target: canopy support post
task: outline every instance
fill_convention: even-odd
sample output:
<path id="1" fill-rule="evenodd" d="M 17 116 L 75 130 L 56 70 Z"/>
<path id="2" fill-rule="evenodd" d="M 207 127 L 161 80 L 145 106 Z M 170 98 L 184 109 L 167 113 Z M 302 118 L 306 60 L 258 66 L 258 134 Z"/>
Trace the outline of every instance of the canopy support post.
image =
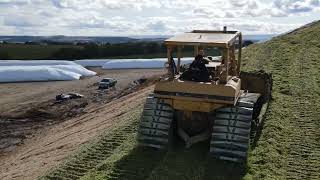
<path id="1" fill-rule="evenodd" d="M 178 49 L 177 54 L 178 57 L 177 70 L 178 75 L 180 71 L 181 60 L 182 54 L 181 49 L 182 51 L 182 47 L 180 46 L 178 46 L 177 51 Z"/>
<path id="2" fill-rule="evenodd" d="M 173 47 L 169 46 L 167 48 L 167 55 L 169 67 L 168 69 L 168 73 L 169 79 L 173 79 L 174 77 L 173 66 L 172 68 L 173 63 L 171 62 L 172 60 L 172 56 L 171 58 L 172 52 L 172 48 Z"/>
<path id="3" fill-rule="evenodd" d="M 197 56 L 199 52 L 198 53 L 199 49 L 199 47 L 200 46 L 196 45 L 194 47 L 194 56 Z"/>
<path id="4" fill-rule="evenodd" d="M 239 37 L 239 48 L 238 53 L 237 68 L 237 75 L 240 76 L 240 72 L 241 60 L 242 46 L 242 35 L 240 32 Z"/>

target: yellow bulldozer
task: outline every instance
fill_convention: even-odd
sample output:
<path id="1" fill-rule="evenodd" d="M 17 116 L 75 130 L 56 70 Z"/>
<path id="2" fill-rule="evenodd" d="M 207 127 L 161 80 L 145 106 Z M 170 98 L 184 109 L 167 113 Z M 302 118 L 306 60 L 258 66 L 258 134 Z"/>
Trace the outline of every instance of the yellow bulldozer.
<path id="1" fill-rule="evenodd" d="M 167 64 L 168 76 L 155 84 L 154 93 L 147 98 L 141 118 L 137 139 L 140 146 L 146 146 L 158 149 L 166 149 L 175 144 L 175 137 L 181 138 L 185 143 L 187 148 L 200 141 L 210 141 L 210 154 L 219 159 L 237 162 L 242 162 L 246 161 L 252 130 L 258 127 L 262 121 L 271 97 L 272 79 L 271 74 L 262 71 L 252 72 L 240 72 L 242 43 L 242 34 L 237 31 L 218 31 L 194 30 L 192 32 L 181 34 L 163 41 L 167 47 L 167 54 L 168 60 Z M 182 49 L 194 50 L 195 60 L 187 68 L 182 59 Z M 219 56 L 213 58 L 204 56 L 203 51 L 218 52 Z M 200 56 L 201 63 L 196 63 Z M 177 59 L 174 61 L 174 53 Z"/>

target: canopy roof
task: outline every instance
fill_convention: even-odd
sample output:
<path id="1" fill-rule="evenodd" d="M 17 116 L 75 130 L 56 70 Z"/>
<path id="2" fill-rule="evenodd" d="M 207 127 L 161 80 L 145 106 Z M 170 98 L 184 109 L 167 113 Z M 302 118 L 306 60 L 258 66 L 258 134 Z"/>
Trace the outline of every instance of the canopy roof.
<path id="1" fill-rule="evenodd" d="M 185 33 L 175 36 L 164 41 L 166 45 L 191 45 L 208 46 L 227 47 L 231 45 L 235 42 L 236 38 L 240 36 L 241 34 L 240 32 L 236 31 L 225 31 L 227 32 L 221 31 L 210 31 L 194 30 L 194 31 L 187 33 Z"/>

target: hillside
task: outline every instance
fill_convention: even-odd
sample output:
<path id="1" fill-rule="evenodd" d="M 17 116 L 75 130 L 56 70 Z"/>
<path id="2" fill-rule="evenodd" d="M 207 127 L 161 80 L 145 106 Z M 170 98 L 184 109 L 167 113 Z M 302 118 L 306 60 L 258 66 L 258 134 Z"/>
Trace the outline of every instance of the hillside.
<path id="1" fill-rule="evenodd" d="M 319 111 L 320 105 L 320 74 L 319 70 L 320 66 L 320 20 L 300 28 L 285 35 L 275 38 L 268 42 L 251 46 L 244 51 L 244 70 L 264 69 L 273 73 L 274 82 L 273 99 L 260 139 L 256 147 L 252 151 L 249 158 L 247 175 L 255 178 L 282 179 L 320 179 L 320 115 Z"/>

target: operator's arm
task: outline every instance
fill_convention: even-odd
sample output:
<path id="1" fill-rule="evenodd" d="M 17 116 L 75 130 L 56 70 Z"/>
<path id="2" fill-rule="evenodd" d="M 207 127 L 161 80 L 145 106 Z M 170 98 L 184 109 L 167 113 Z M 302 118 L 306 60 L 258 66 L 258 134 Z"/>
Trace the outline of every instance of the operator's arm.
<path id="1" fill-rule="evenodd" d="M 208 62 L 213 62 L 211 60 L 206 57 L 203 58 L 203 63 L 208 64 L 210 63 Z"/>

